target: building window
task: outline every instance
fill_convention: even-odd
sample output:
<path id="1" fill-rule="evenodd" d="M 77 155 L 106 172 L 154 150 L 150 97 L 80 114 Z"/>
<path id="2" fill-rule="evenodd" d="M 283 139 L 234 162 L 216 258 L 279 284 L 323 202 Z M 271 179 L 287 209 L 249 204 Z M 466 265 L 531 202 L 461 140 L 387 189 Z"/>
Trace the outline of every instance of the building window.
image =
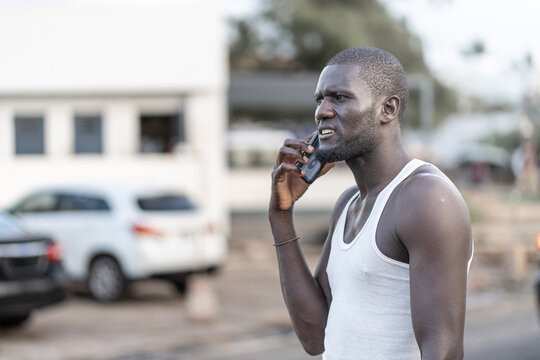
<path id="1" fill-rule="evenodd" d="M 15 116 L 15 153 L 19 155 L 34 154 L 44 154 L 44 121 L 43 116 Z"/>
<path id="2" fill-rule="evenodd" d="M 74 119 L 75 121 L 75 153 L 79 154 L 88 153 L 102 153 L 102 121 L 101 116 L 76 115 Z"/>
<path id="3" fill-rule="evenodd" d="M 169 153 L 174 152 L 177 145 L 185 142 L 185 133 L 183 112 L 171 114 L 142 114 L 140 117 L 140 152 L 145 153 Z"/>

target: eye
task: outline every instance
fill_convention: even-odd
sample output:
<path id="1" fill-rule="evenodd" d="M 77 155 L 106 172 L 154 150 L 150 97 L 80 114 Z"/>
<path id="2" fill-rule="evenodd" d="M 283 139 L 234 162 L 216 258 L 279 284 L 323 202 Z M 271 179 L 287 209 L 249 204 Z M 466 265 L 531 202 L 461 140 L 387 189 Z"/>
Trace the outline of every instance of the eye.
<path id="1" fill-rule="evenodd" d="M 339 101 L 345 100 L 346 96 L 341 94 L 337 94 L 335 97 L 336 100 Z"/>
<path id="2" fill-rule="evenodd" d="M 319 105 L 320 105 L 323 99 L 323 98 L 322 96 L 319 96 L 315 97 L 315 102 Z"/>

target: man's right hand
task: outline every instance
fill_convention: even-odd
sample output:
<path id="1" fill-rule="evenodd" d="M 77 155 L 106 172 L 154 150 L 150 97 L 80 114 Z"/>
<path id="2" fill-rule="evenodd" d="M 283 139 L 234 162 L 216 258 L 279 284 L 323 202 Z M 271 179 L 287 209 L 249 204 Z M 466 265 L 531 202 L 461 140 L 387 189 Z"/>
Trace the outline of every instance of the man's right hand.
<path id="1" fill-rule="evenodd" d="M 286 139 L 278 154 L 277 160 L 272 173 L 272 192 L 269 211 L 287 211 L 291 210 L 294 204 L 305 192 L 309 186 L 301 177 L 306 174 L 296 166 L 296 162 L 307 163 L 308 159 L 302 152 L 310 154 L 315 150 L 312 146 L 308 144 L 309 139 L 306 141 L 299 139 Z M 324 166 L 319 176 L 321 176 L 334 166 L 334 163 L 329 163 Z"/>

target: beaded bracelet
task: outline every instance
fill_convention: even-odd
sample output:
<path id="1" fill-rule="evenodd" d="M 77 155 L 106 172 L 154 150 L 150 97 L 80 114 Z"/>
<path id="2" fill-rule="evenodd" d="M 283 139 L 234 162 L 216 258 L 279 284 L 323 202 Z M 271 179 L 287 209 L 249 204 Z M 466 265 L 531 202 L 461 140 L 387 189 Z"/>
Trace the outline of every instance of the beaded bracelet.
<path id="1" fill-rule="evenodd" d="M 297 236 L 295 238 L 279 243 L 274 243 L 273 246 L 278 247 L 284 245 L 288 243 L 292 243 L 291 242 L 299 240 L 299 238 L 301 237 Z"/>

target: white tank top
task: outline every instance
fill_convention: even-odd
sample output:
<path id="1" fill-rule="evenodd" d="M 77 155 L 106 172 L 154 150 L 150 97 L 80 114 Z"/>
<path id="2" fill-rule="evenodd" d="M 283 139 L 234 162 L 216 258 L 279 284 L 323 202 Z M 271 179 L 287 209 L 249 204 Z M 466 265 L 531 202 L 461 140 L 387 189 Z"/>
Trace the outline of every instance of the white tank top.
<path id="1" fill-rule="evenodd" d="M 354 199 L 358 197 L 358 192 L 348 201 L 336 225 L 333 235 L 327 270 L 332 296 L 325 333 L 323 360 L 378 360 L 398 359 L 403 360 L 421 359 L 420 351 L 415 339 L 411 320 L 410 297 L 409 265 L 392 259 L 384 255 L 376 245 L 376 232 L 380 217 L 390 196 L 396 187 L 400 183 L 419 167 L 428 163 L 413 158 L 399 173 L 378 195 L 372 210 L 364 226 L 351 243 L 345 243 L 343 238 L 348 208 Z"/>

